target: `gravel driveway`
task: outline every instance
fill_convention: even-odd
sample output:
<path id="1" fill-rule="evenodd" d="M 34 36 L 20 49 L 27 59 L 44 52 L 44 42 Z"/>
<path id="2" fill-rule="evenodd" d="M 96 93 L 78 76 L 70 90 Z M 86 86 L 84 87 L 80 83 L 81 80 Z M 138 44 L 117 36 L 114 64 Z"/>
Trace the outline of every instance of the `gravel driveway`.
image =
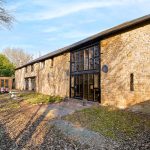
<path id="1" fill-rule="evenodd" d="M 74 112 L 74 111 L 88 107 L 89 107 L 93 104 L 88 104 L 85 106 L 82 105 L 82 103 L 74 102 L 72 100 L 68 102 L 68 101 L 57 104 L 45 105 L 37 105 L 33 106 L 24 104 L 18 102 L 22 106 L 4 110 L 6 109 L 3 108 L 13 102 L 7 96 L 2 100 L 0 95 L 0 150 L 8 150 L 13 149 L 17 150 L 26 149 L 32 150 L 35 149 L 42 149 L 61 150 L 65 150 L 90 149 L 90 146 L 77 142 L 73 139 L 71 139 L 66 136 L 58 129 L 54 126 L 53 125 L 49 125 L 49 121 L 54 120 L 54 118 L 60 118 L 60 117 Z"/>
<path id="2" fill-rule="evenodd" d="M 83 128 L 73 126 L 72 124 L 66 124 L 66 122 L 62 121 L 61 117 L 79 110 L 90 107 L 93 105 L 98 105 L 95 103 L 89 103 L 84 107 L 80 101 L 72 100 L 55 104 L 47 105 L 29 105 L 25 104 L 18 99 L 14 101 L 10 100 L 8 96 L 2 97 L 0 94 L 0 150 L 60 150 L 102 150 L 123 149 L 130 150 L 132 146 L 134 150 L 134 144 L 138 142 L 140 146 L 139 146 L 142 150 L 149 149 L 150 145 L 150 136 L 149 132 L 145 132 L 142 136 L 139 133 L 139 138 L 134 141 L 124 141 L 120 147 L 118 147 L 118 143 L 107 138 L 101 135 Z"/>

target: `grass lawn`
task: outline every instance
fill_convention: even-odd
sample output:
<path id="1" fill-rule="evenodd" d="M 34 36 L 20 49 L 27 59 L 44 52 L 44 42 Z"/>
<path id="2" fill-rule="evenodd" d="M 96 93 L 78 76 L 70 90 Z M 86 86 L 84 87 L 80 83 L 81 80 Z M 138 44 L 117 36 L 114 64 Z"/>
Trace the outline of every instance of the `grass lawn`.
<path id="1" fill-rule="evenodd" d="M 7 111 L 11 109 L 12 110 L 19 108 L 20 106 L 19 104 L 22 100 L 23 98 L 23 101 L 28 103 L 29 104 L 41 104 L 56 103 L 60 102 L 64 99 L 58 96 L 53 96 L 45 95 L 37 93 L 20 93 L 22 94 L 17 94 L 17 99 L 11 99 L 9 94 L 0 94 L 0 112 Z"/>
<path id="2" fill-rule="evenodd" d="M 26 100 L 27 103 L 34 104 L 40 104 L 43 103 L 41 104 L 55 103 L 60 102 L 64 99 L 58 96 L 53 96 L 45 95 L 37 93 L 22 93 L 24 94 L 20 94 L 19 97 L 23 98 L 25 102 Z"/>
<path id="3" fill-rule="evenodd" d="M 109 107 L 105 107 L 95 106 L 96 107 L 89 108 L 79 111 L 78 111 L 71 115 L 64 117 L 64 119 L 73 123 L 79 126 L 84 127 L 89 129 L 100 133 L 106 136 L 117 140 L 121 136 L 125 138 L 131 138 L 135 136 L 136 136 L 137 133 L 146 129 L 150 129 L 150 119 L 141 115 L 131 113 L 131 112 L 124 111 L 116 109 L 113 109 Z"/>
<path id="4" fill-rule="evenodd" d="M 0 94 L 0 112 L 11 110 L 12 110 L 16 109 L 20 107 L 18 101 L 17 100 L 13 100 L 9 98 L 11 97 L 7 94 Z"/>

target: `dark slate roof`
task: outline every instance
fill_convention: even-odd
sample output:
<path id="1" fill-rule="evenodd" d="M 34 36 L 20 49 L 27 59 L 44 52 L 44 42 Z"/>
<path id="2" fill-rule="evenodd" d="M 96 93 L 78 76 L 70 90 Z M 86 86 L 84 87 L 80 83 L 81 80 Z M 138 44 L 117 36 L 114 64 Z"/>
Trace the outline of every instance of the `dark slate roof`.
<path id="1" fill-rule="evenodd" d="M 53 57 L 69 51 L 85 44 L 91 41 L 95 41 L 99 39 L 105 38 L 107 36 L 112 35 L 116 33 L 125 29 L 128 29 L 141 23 L 148 21 L 150 21 L 150 14 L 145 16 L 144 16 L 125 23 L 119 25 L 104 31 L 89 37 L 85 39 L 68 46 L 65 47 L 52 52 L 38 58 L 24 65 L 17 68 L 15 69 L 17 70 L 32 64 L 40 62 Z"/>

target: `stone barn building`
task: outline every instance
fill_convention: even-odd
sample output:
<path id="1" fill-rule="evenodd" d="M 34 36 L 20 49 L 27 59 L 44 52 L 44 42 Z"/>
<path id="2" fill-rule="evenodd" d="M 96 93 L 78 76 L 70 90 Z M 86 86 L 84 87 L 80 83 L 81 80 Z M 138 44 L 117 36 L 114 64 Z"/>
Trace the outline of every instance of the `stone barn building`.
<path id="1" fill-rule="evenodd" d="M 97 101 L 104 105 L 112 105 L 121 108 L 125 108 L 131 105 L 149 100 L 150 100 L 150 15 L 148 15 L 122 24 L 102 32 L 83 40 L 66 47 L 50 53 L 32 61 L 16 69 L 15 73 L 16 83 L 16 89 L 23 90 L 33 90 L 40 93 L 51 95 L 58 95 L 62 97 L 67 97 L 74 98 L 82 100 L 85 99 L 91 101 Z"/>

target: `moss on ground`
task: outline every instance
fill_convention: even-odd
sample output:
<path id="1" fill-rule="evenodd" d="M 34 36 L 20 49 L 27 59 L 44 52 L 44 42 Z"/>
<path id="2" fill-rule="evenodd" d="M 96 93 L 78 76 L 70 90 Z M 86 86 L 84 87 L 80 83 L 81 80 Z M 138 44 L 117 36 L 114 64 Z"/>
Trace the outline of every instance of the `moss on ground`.
<path id="1" fill-rule="evenodd" d="M 7 111 L 11 109 L 11 110 L 16 109 L 20 107 L 19 102 L 17 100 L 11 99 L 9 94 L 1 94 L 0 97 L 0 112 Z"/>
<path id="2" fill-rule="evenodd" d="M 149 128 L 150 130 L 150 120 L 140 115 L 135 114 L 130 112 L 118 110 L 119 109 L 112 109 L 109 107 L 103 107 L 97 106 L 95 107 L 89 108 L 79 111 L 78 111 L 71 115 L 64 117 L 65 120 L 70 121 L 73 123 L 100 133 L 104 135 L 105 136 L 115 139 L 119 139 L 121 135 L 122 136 L 127 137 L 125 138 L 134 137 L 139 131 L 140 130 L 144 130 L 142 129 Z"/>

